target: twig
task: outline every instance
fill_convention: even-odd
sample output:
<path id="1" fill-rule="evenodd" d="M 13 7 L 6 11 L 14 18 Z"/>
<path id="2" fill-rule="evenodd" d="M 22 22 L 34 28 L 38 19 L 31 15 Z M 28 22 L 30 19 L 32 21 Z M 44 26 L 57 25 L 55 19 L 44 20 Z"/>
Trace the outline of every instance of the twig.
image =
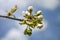
<path id="1" fill-rule="evenodd" d="M 14 18 L 7 16 L 0 15 L 0 17 L 11 19 L 13 20 L 22 21 L 23 19 Z"/>

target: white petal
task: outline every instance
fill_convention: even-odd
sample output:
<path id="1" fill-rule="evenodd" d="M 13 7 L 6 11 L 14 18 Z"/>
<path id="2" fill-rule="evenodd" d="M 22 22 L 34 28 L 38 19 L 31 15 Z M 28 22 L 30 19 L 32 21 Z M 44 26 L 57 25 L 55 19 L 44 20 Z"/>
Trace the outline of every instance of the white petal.
<path id="1" fill-rule="evenodd" d="M 37 11 L 37 14 L 39 14 L 43 11 L 39 10 L 41 11 Z"/>
<path id="2" fill-rule="evenodd" d="M 33 8 L 34 7 L 30 6 L 29 5 L 28 10 L 32 10 Z"/>
<path id="3" fill-rule="evenodd" d="M 43 18 L 43 15 L 39 15 L 38 18 Z"/>
<path id="4" fill-rule="evenodd" d="M 27 10 L 26 13 L 27 15 L 31 15 L 30 14 Z"/>

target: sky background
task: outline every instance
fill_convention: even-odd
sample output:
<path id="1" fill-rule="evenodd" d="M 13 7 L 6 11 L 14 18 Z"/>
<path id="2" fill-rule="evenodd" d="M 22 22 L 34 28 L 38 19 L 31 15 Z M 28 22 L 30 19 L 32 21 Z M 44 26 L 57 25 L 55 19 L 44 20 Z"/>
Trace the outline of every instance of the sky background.
<path id="1" fill-rule="evenodd" d="M 0 15 L 6 15 L 6 10 L 10 9 L 12 7 L 17 4 L 18 6 L 18 10 L 14 13 L 16 17 L 17 15 L 17 18 L 23 18 L 23 16 L 22 11 L 23 11 L 27 10 L 28 6 L 33 6 L 33 13 L 35 13 L 39 10 L 43 10 L 42 11 L 44 18 L 43 22 L 44 26 L 42 29 L 33 29 L 33 34 L 29 37 L 30 36 L 25 36 L 23 33 L 25 27 L 26 29 L 26 25 L 19 25 L 19 22 L 17 21 L 12 20 L 4 18 L 0 18 L 0 40 L 60 40 L 60 0 L 0 0 Z"/>

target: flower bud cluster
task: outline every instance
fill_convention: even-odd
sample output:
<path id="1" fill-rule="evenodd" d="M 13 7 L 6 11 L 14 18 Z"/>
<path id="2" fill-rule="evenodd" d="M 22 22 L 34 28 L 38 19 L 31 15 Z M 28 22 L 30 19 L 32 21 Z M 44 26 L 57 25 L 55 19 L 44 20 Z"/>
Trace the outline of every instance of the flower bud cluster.
<path id="1" fill-rule="evenodd" d="M 27 28 L 24 30 L 24 34 L 27 35 L 29 35 L 29 37 L 32 33 L 32 29 L 30 28 L 35 28 L 36 27 L 40 29 L 43 27 L 42 20 L 43 22 L 43 18 L 42 11 L 37 11 L 36 14 L 32 15 L 34 14 L 32 14 L 33 8 L 32 6 L 29 6 L 27 10 L 28 11 L 23 11 L 22 14 L 23 12 L 23 16 L 28 20 L 22 21 L 22 24 L 26 24 L 29 28 Z"/>

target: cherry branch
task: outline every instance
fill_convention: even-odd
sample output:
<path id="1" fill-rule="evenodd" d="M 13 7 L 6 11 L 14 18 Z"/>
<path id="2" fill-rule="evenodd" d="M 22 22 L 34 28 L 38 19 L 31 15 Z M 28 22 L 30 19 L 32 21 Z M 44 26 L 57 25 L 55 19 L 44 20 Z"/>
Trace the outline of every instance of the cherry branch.
<path id="1" fill-rule="evenodd" d="M 22 21 L 23 19 L 14 18 L 7 16 L 0 15 L 0 17 L 5 18 L 12 19 L 13 20 Z"/>
<path id="2" fill-rule="evenodd" d="M 43 26 L 43 24 L 41 23 L 43 19 L 42 11 L 37 11 L 36 14 L 33 15 L 32 13 L 33 9 L 33 7 L 31 6 L 28 7 L 27 11 L 23 11 L 24 15 L 23 16 L 27 19 L 22 19 L 16 18 L 13 14 L 17 9 L 17 5 L 15 5 L 15 6 L 6 12 L 8 13 L 7 16 L 1 15 L 0 16 L 0 17 L 10 19 L 18 21 L 22 21 L 18 24 L 24 25 L 22 24 L 26 24 L 27 26 L 25 30 L 24 29 L 24 34 L 30 36 L 31 36 L 32 32 L 32 28 L 36 28 L 34 27 L 41 29 Z M 14 16 L 12 17 L 9 16 Z"/>

